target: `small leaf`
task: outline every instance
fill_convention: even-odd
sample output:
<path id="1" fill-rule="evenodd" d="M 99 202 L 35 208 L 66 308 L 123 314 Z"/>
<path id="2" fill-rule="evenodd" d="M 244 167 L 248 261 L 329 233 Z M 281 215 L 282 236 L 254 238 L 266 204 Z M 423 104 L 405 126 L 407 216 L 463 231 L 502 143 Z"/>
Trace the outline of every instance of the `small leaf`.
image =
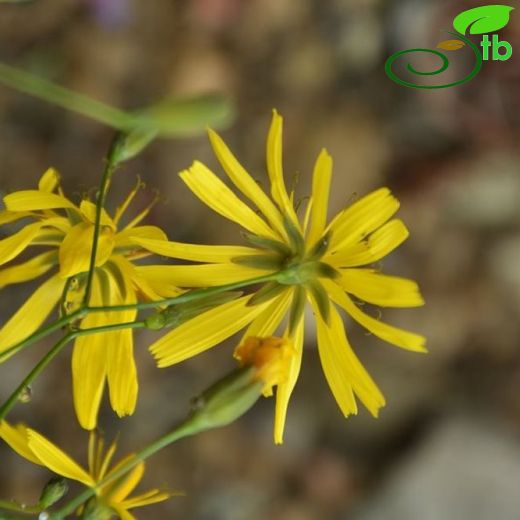
<path id="1" fill-rule="evenodd" d="M 454 51 L 459 49 L 466 45 L 463 41 L 455 39 L 451 39 L 453 40 L 446 40 L 439 43 L 438 43 L 436 47 L 447 51 Z"/>
<path id="2" fill-rule="evenodd" d="M 453 24 L 455 30 L 462 34 L 466 34 L 469 28 L 469 34 L 484 34 L 494 32 L 506 26 L 509 21 L 509 12 L 515 8 L 505 5 L 488 5 L 474 8 L 464 11 L 455 17 Z"/>

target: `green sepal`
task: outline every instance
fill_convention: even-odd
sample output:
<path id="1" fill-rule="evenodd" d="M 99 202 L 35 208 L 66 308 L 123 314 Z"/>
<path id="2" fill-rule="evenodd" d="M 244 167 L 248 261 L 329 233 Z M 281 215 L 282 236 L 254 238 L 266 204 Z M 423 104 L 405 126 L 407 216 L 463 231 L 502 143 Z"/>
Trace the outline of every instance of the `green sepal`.
<path id="1" fill-rule="evenodd" d="M 316 262 L 312 264 L 312 270 L 316 277 L 320 278 L 337 279 L 341 277 L 341 273 L 329 264 L 325 262 Z"/>
<path id="2" fill-rule="evenodd" d="M 222 379 L 218 381 L 192 401 L 192 411 L 189 420 L 195 432 L 227 425 L 232 423 L 252 407 L 262 394 L 263 382 L 254 379 L 255 367 L 246 367 L 235 370 Z"/>
<path id="3" fill-rule="evenodd" d="M 323 320 L 328 324 L 330 315 L 330 301 L 327 293 L 321 284 L 314 280 L 310 280 L 306 285 L 307 289 L 311 292 L 313 298 L 318 308 L 318 310 Z"/>
<path id="4" fill-rule="evenodd" d="M 281 270 L 282 266 L 282 259 L 278 256 L 267 254 L 260 254 L 258 255 L 242 255 L 231 258 L 231 261 L 236 264 L 254 268 L 258 269 L 276 271 Z"/>
<path id="5" fill-rule="evenodd" d="M 251 234 L 247 233 L 243 233 L 243 236 L 253 245 L 261 249 L 268 250 L 278 254 L 285 258 L 291 255 L 292 252 L 289 246 L 284 243 L 280 241 L 269 238 Z"/>
<path id="6" fill-rule="evenodd" d="M 289 335 L 292 336 L 303 315 L 305 307 L 306 297 L 305 289 L 301 286 L 296 286 L 290 310 L 288 330 Z"/>
<path id="7" fill-rule="evenodd" d="M 275 282 L 271 282 L 264 285 L 262 288 L 255 292 L 248 302 L 246 306 L 252 306 L 260 304 L 268 301 L 274 298 L 286 290 L 288 288 Z"/>
<path id="8" fill-rule="evenodd" d="M 306 256 L 306 259 L 311 260 L 317 260 L 321 258 L 326 252 L 330 243 L 331 236 L 333 232 L 329 231 L 319 239 L 314 245 Z"/>
<path id="9" fill-rule="evenodd" d="M 289 238 L 292 248 L 293 254 L 296 253 L 295 257 L 302 257 L 304 253 L 305 245 L 304 240 L 302 235 L 290 219 L 285 215 L 284 216 L 283 221 L 285 229 Z"/>

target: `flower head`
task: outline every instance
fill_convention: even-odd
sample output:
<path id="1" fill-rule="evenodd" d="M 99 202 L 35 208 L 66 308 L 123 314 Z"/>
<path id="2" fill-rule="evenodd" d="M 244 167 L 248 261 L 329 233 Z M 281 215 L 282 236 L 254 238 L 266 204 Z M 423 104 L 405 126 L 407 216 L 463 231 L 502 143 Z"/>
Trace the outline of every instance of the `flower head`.
<path id="1" fill-rule="evenodd" d="M 130 460 L 134 455 L 129 455 L 121 460 L 109 469 L 110 464 L 117 448 L 117 443 L 113 443 L 104 452 L 104 441 L 94 431 L 90 432 L 88 451 L 88 469 L 83 468 L 58 447 L 38 432 L 22 424 L 12 425 L 5 421 L 0 421 L 0 437 L 16 452 L 29 461 L 47 468 L 55 473 L 64 477 L 81 483 L 88 487 L 95 488 L 97 506 L 107 508 L 117 514 L 123 519 L 130 520 L 135 518 L 128 510 L 163 501 L 171 497 L 172 493 L 153 489 L 133 497 L 129 496 L 142 479 L 145 468 L 144 462 L 139 462 L 127 473 L 123 476 L 110 481 L 110 477 L 124 464 Z M 109 483 L 99 486 L 100 481 L 109 479 Z"/>
<path id="2" fill-rule="evenodd" d="M 246 229 L 249 245 L 231 246 L 194 245 L 137 238 L 137 243 L 149 250 L 163 255 L 202 263 L 195 265 L 167 266 L 171 281 L 180 287 L 220 285 L 272 274 L 271 281 L 264 284 L 256 292 L 210 310 L 188 321 L 162 337 L 150 347 L 160 367 L 172 365 L 206 350 L 246 327 L 244 337 L 269 337 L 285 322 L 284 335 L 296 349 L 296 355 L 292 357 L 286 380 L 278 385 L 274 432 L 275 442 L 282 442 L 285 418 L 289 399 L 299 374 L 304 336 L 304 308 L 309 303 L 316 318 L 318 347 L 322 367 L 334 397 L 345 416 L 357 413 L 356 396 L 375 417 L 385 402 L 383 396 L 350 347 L 340 313 L 341 309 L 379 338 L 409 350 L 423 352 L 425 340 L 422 336 L 386 324 L 364 312 L 353 298 L 384 307 L 412 307 L 422 305 L 423 301 L 416 283 L 407 279 L 384 275 L 371 266 L 400 245 L 409 235 L 402 221 L 393 217 L 400 205 L 388 188 L 378 189 L 343 210 L 327 224 L 327 209 L 333 161 L 325 149 L 320 152 L 314 168 L 312 193 L 304 218 L 300 220 L 293 205 L 294 195 L 287 192 L 282 172 L 282 118 L 274 111 L 267 142 L 267 171 L 270 183 L 270 198 L 245 170 L 218 135 L 210 130 L 209 135 L 213 150 L 232 184 L 258 211 L 245 202 L 202 163 L 198 162 L 179 174 L 190 190 L 203 202 L 216 212 Z"/>
<path id="3" fill-rule="evenodd" d="M 83 298 L 90 261 L 94 229 L 96 206 L 85 198 L 78 206 L 63 195 L 56 170 L 49 168 L 41 178 L 37 190 L 18 191 L 4 197 L 6 210 L 0 212 L 0 225 L 22 220 L 24 224 L 20 230 L 0 241 L 0 267 L 18 258 L 27 248 L 46 249 L 30 259 L 0 268 L 0 287 L 32 280 L 49 273 L 48 277 L 0 330 L 0 355 L 38 329 L 59 302 L 62 314 L 70 312 Z M 135 261 L 151 254 L 133 241 L 136 236 L 158 241 L 167 240 L 163 231 L 155 226 L 139 225 L 149 211 L 149 206 L 122 227 L 120 222 L 138 190 L 139 184 L 117 209 L 113 219 L 103 209 L 90 302 L 93 307 L 135 303 L 139 299 L 157 300 L 178 294 L 179 290 L 151 266 L 138 266 Z M 135 407 L 138 389 L 137 376 L 133 353 L 133 337 L 130 329 L 76 338 L 72 362 L 74 403 L 80 424 L 87 429 L 95 428 L 99 406 L 106 379 L 109 387 L 111 405 L 119 416 L 131 414 Z M 87 328 L 134 321 L 136 314 L 135 309 L 118 312 L 89 314 L 82 322 L 81 327 Z"/>
<path id="4" fill-rule="evenodd" d="M 265 396 L 271 396 L 273 393 L 273 387 L 281 384 L 287 380 L 292 357 L 295 353 L 295 350 L 286 338 L 276 337 L 247 337 L 235 350 L 234 356 L 239 362 L 240 366 L 250 366 L 254 367 L 254 379 L 263 383 L 263 392 Z"/>

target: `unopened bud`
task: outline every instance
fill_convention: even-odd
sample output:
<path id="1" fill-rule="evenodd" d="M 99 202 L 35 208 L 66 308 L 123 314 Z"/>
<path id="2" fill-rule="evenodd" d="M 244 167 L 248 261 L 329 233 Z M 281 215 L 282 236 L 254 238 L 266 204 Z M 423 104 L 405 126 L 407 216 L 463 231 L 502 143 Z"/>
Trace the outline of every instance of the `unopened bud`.
<path id="1" fill-rule="evenodd" d="M 191 418 L 198 427 L 198 431 L 224 426 L 233 422 L 251 408 L 262 394 L 263 384 L 255 379 L 253 366 L 235 370 L 195 398 Z"/>
<path id="2" fill-rule="evenodd" d="M 43 489 L 39 500 L 38 504 L 41 509 L 45 509 L 49 507 L 55 503 L 63 497 L 68 491 L 68 485 L 66 479 L 62 477 L 52 477 L 47 483 Z"/>

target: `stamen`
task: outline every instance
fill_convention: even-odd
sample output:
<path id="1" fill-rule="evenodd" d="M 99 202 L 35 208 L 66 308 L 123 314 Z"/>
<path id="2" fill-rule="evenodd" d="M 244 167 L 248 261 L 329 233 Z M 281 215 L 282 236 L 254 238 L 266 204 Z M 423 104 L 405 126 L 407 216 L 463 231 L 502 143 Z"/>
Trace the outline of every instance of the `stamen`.
<path id="1" fill-rule="evenodd" d="M 131 203 L 140 189 L 144 188 L 145 184 L 141 180 L 141 178 L 137 175 L 137 181 L 136 185 L 132 191 L 128 195 L 124 201 L 122 205 L 118 206 L 115 212 L 114 221 L 115 225 L 117 226 L 121 217 L 128 208 Z"/>

